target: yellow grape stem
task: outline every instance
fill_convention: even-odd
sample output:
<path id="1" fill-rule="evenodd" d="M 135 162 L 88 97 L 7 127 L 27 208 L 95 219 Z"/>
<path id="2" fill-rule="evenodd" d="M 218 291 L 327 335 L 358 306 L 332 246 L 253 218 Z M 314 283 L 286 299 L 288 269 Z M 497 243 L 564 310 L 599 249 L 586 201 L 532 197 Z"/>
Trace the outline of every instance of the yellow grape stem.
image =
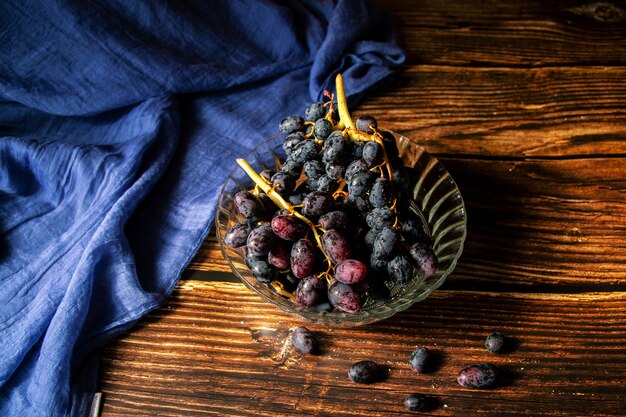
<path id="1" fill-rule="evenodd" d="M 288 202 L 266 182 L 264 178 L 259 175 L 249 164 L 244 158 L 237 158 L 236 162 L 246 173 L 253 181 L 256 185 L 260 187 L 271 200 L 279 207 L 287 210 L 293 215 L 307 224 L 312 231 L 319 249 L 328 261 L 330 264 L 330 261 L 323 247 L 320 236 L 314 224 L 305 216 L 296 211 L 294 207 Z"/>
<path id="2" fill-rule="evenodd" d="M 350 115 L 348 110 L 344 87 L 342 75 L 337 73 L 336 80 L 336 85 L 337 103 L 340 121 L 337 125 L 339 129 L 348 128 L 356 130 L 356 127 Z"/>

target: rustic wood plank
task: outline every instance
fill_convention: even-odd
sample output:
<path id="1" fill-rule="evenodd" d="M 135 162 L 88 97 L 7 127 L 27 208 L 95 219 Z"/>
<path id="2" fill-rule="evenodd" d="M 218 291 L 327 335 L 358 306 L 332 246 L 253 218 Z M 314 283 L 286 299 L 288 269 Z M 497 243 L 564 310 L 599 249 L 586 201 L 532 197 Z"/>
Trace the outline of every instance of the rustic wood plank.
<path id="1" fill-rule="evenodd" d="M 547 2 L 539 0 L 462 2 L 451 0 L 420 1 L 402 0 L 377 1 L 384 8 L 390 11 L 402 35 L 403 45 L 407 51 L 409 64 L 427 64 L 481 66 L 543 66 L 592 64 L 615 65 L 624 65 L 626 61 L 626 4 L 618 0 L 582 1 L 570 0 L 554 2 Z"/>
<path id="2" fill-rule="evenodd" d="M 289 327 L 304 324 L 268 304 L 240 284 L 185 281 L 176 291 L 165 307 L 149 315 L 134 331 L 107 347 L 102 365 L 101 382 L 105 397 L 103 417 L 129 415 L 197 416 L 204 415 L 279 416 L 286 415 L 412 415 L 402 408 L 403 396 L 414 391 L 433 395 L 440 403 L 429 415 L 460 415 L 465 412 L 487 415 L 538 415 L 619 415 L 626 390 L 622 383 L 626 365 L 625 343 L 626 293 L 561 295 L 556 294 L 482 293 L 459 291 L 436 291 L 429 299 L 390 319 L 364 328 L 336 329 L 309 325 L 319 335 L 323 348 L 320 356 L 302 356 L 286 343 Z M 502 385 L 493 390 L 475 391 L 462 388 L 455 381 L 458 371 L 467 364 L 487 361 L 500 365 L 508 376 Z M 346 373 L 352 362 L 369 358 L 391 368 L 385 381 L 366 386 L 355 385 L 348 380 Z M 440 354 L 441 362 L 435 372 L 417 376 L 406 364 L 410 353 L 417 345 L 427 345 Z M 515 340 L 515 348 L 509 353 L 494 356 L 483 348 L 485 335 L 497 328 Z"/>
<path id="3" fill-rule="evenodd" d="M 377 118 L 380 126 L 402 133 L 418 142 L 435 154 L 480 156 L 500 159 L 592 157 L 597 156 L 626 157 L 626 82 L 626 68 L 601 68 L 518 69 L 448 68 L 428 66 L 407 66 L 398 73 L 398 78 L 393 87 L 375 93 L 354 110 L 354 115 L 371 114 Z"/>

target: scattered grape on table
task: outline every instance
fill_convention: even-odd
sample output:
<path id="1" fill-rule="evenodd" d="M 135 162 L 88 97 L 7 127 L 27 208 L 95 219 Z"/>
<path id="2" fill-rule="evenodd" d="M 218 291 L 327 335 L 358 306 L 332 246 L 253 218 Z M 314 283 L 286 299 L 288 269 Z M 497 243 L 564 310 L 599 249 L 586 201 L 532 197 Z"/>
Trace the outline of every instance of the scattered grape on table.
<path id="1" fill-rule="evenodd" d="M 431 240 L 416 214 L 410 208 L 411 176 L 399 155 L 395 139 L 390 132 L 380 130 L 375 117 L 364 115 L 352 121 L 347 108 L 340 74 L 337 78 L 337 97 L 325 91 L 325 101 L 313 103 L 304 110 L 304 115 L 289 115 L 279 122 L 279 130 L 284 136 L 283 147 L 286 157 L 275 170 L 265 169 L 258 174 L 243 158 L 236 160 L 253 181 L 249 189 L 238 192 L 234 197 L 234 205 L 240 216 L 240 221 L 228 229 L 223 244 L 246 250 L 246 263 L 256 279 L 289 298 L 300 308 L 321 311 L 337 310 L 349 313 L 359 313 L 367 304 L 384 302 L 385 287 L 405 286 L 418 277 L 435 275 L 438 265 Z"/>

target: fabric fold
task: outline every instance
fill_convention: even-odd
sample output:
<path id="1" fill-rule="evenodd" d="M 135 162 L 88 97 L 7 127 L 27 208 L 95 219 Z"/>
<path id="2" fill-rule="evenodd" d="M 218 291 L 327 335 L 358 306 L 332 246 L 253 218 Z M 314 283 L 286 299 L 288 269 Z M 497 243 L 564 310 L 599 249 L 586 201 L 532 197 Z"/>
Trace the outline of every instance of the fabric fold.
<path id="1" fill-rule="evenodd" d="M 396 43 L 390 20 L 361 2 L 337 1 L 272 2 L 259 0 L 207 3 L 203 1 L 149 2 L 95 1 L 87 5 L 69 0 L 10 0 L 0 5 L 0 280 L 0 416 L 84 416 L 96 385 L 98 349 L 117 335 L 127 331 L 140 317 L 162 304 L 211 228 L 218 192 L 237 158 L 277 131 L 278 122 L 287 115 L 302 114 L 309 103 L 320 98 L 340 70 L 351 93 L 361 94 L 388 77 L 405 56 Z"/>

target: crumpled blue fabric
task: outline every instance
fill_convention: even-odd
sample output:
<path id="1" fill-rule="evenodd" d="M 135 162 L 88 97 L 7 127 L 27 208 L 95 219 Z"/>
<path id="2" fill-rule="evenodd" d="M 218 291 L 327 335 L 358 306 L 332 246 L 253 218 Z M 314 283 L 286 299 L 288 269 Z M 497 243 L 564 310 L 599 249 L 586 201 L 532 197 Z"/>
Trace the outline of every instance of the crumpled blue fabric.
<path id="1" fill-rule="evenodd" d="M 357 97 L 389 77 L 393 66 L 402 62 L 405 54 L 397 45 L 390 19 L 360 1 L 211 1 L 202 0 L 140 1 L 6 0 L 0 3 L 0 416 L 82 416 L 87 414 L 93 393 L 97 390 L 98 348 L 128 329 L 141 317 L 164 302 L 211 227 L 219 189 L 234 165 L 234 160 L 277 131 L 278 122 L 287 115 L 302 114 L 310 102 L 321 99 L 324 89 L 333 90 L 335 73 L 342 71 L 347 91 Z"/>

